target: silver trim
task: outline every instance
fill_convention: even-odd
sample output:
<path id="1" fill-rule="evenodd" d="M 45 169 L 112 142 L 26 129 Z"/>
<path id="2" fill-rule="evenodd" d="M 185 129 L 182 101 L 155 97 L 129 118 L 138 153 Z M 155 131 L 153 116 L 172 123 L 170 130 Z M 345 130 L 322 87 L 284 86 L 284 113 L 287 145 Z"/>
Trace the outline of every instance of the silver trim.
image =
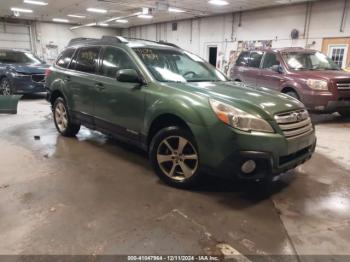
<path id="1" fill-rule="evenodd" d="M 284 134 L 287 138 L 300 135 L 309 131 L 312 130 L 312 124 L 310 123 L 309 125 L 305 126 L 305 127 L 290 131 L 283 131 Z"/>
<path id="2" fill-rule="evenodd" d="M 284 135 L 287 139 L 291 139 L 304 135 L 311 133 L 313 130 L 313 126 L 307 110 L 303 109 L 301 110 L 293 111 L 279 114 L 274 117 Z"/>
<path id="3" fill-rule="evenodd" d="M 281 124 L 279 125 L 282 130 L 287 130 L 300 128 L 305 126 L 311 124 L 311 120 L 312 119 L 308 118 L 307 119 L 300 122 L 295 123 L 291 124 Z"/>
<path id="4" fill-rule="evenodd" d="M 336 83 L 338 90 L 350 90 L 350 82 L 346 83 Z"/>

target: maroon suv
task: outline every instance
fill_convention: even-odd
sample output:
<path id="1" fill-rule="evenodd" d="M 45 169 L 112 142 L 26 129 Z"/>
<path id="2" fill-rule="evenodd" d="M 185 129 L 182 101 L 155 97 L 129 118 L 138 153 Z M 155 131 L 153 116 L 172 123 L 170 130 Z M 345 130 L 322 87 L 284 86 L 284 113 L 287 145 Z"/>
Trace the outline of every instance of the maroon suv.
<path id="1" fill-rule="evenodd" d="M 281 49 L 266 49 L 262 50 L 242 51 L 230 73 L 233 80 L 240 81 L 252 86 L 265 87 L 283 92 L 296 98 L 303 102 L 310 111 L 324 113 L 338 112 L 344 116 L 350 116 L 350 74 L 342 70 L 329 58 L 323 54 L 315 50 L 299 48 L 285 48 Z"/>

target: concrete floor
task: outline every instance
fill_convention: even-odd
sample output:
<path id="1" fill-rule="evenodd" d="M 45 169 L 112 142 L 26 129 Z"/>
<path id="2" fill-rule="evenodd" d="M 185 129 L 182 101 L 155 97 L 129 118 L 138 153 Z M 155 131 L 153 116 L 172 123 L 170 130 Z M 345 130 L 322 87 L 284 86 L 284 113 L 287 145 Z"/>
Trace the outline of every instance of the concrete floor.
<path id="1" fill-rule="evenodd" d="M 270 198 L 262 199 L 252 190 L 214 178 L 208 178 L 200 188 L 192 191 L 179 190 L 164 185 L 153 172 L 145 155 L 131 147 L 109 140 L 99 133 L 83 128 L 76 139 L 60 137 L 55 130 L 48 105 L 42 96 L 29 96 L 20 101 L 18 115 L 0 115 L 0 254 L 221 254 L 268 255 L 297 255 L 288 257 L 288 261 L 315 261 L 316 257 L 302 255 L 350 255 L 350 120 L 345 120 L 336 115 L 312 116 L 317 125 L 318 145 L 314 157 L 304 165 L 285 175 Z M 268 261 L 282 259 L 271 256 Z M 39 141 L 33 138 L 40 135 Z M 345 258 L 333 257 L 340 260 Z"/>

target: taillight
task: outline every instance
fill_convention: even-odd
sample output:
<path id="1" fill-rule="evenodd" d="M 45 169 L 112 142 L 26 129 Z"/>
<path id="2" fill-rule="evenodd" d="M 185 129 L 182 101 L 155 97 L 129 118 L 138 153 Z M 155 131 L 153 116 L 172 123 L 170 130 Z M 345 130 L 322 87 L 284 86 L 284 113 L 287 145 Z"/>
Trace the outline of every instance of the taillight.
<path id="1" fill-rule="evenodd" d="M 52 71 L 50 69 L 46 69 L 45 72 L 45 78 L 49 77 L 51 75 Z"/>

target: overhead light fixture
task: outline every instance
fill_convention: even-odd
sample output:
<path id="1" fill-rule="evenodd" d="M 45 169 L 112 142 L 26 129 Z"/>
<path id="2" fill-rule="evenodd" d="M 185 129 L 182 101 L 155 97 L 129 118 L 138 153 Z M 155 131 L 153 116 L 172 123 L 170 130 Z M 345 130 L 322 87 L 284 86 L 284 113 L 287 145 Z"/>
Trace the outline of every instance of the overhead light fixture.
<path id="1" fill-rule="evenodd" d="M 145 14 L 142 14 L 138 15 L 138 18 L 148 19 L 152 19 L 154 17 L 151 15 Z"/>
<path id="2" fill-rule="evenodd" d="M 124 19 L 117 19 L 116 22 L 119 23 L 128 23 L 128 20 Z"/>
<path id="3" fill-rule="evenodd" d="M 69 14 L 66 16 L 70 17 L 83 19 L 87 17 L 82 15 Z"/>
<path id="4" fill-rule="evenodd" d="M 57 22 L 63 23 L 67 23 L 70 21 L 67 19 L 57 18 L 53 18 L 52 21 Z"/>
<path id="5" fill-rule="evenodd" d="M 169 7 L 168 10 L 168 12 L 179 13 L 187 12 L 184 10 L 172 7 Z"/>
<path id="6" fill-rule="evenodd" d="M 100 26 L 107 27 L 110 25 L 106 23 L 99 23 L 98 25 Z"/>
<path id="7" fill-rule="evenodd" d="M 45 6 L 49 4 L 47 3 L 42 1 L 30 0 L 24 0 L 23 2 L 27 4 L 31 4 L 36 5 Z"/>
<path id="8" fill-rule="evenodd" d="M 209 0 L 208 3 L 213 5 L 224 6 L 229 4 L 227 1 L 223 0 Z"/>
<path id="9" fill-rule="evenodd" d="M 10 10 L 14 12 L 18 12 L 22 13 L 20 12 L 25 13 L 33 13 L 33 10 L 20 8 L 14 7 L 10 8 Z"/>
<path id="10" fill-rule="evenodd" d="M 103 9 L 93 8 L 88 8 L 86 9 L 88 12 L 101 13 L 107 13 L 107 10 Z"/>

